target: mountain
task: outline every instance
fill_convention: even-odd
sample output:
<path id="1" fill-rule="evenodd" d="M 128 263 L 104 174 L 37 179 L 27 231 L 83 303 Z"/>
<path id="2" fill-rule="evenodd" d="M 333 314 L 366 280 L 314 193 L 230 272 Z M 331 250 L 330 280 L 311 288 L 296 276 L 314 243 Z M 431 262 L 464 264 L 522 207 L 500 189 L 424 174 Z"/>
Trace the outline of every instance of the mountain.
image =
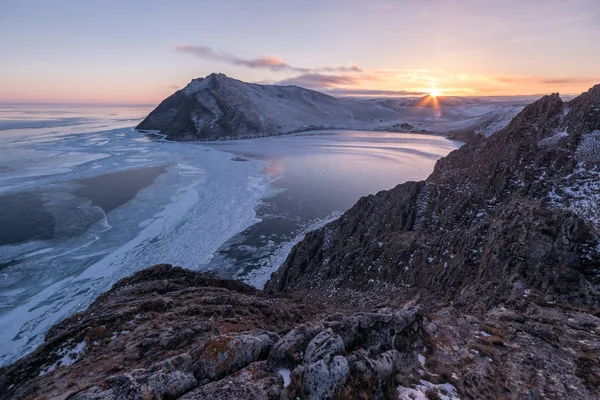
<path id="1" fill-rule="evenodd" d="M 600 330 L 600 89 L 599 85 L 565 104 L 556 93 L 525 107 L 504 129 L 486 139 L 470 143 L 439 160 L 429 178 L 422 182 L 408 182 L 393 189 L 363 198 L 340 218 L 321 229 L 310 233 L 296 246 L 265 288 L 272 293 L 302 293 L 306 301 L 336 297 L 349 305 L 369 296 L 379 298 L 385 294 L 404 301 L 417 301 L 428 310 L 437 362 L 455 371 L 465 384 L 462 390 L 470 398 L 488 398 L 493 395 L 514 399 L 521 390 L 535 393 L 521 398 L 597 398 L 600 381 L 600 348 L 594 345 Z M 544 378 L 529 378 L 532 368 L 544 372 Z M 569 382 L 570 389 L 565 393 L 563 382 Z M 505 383 L 491 389 L 499 380 Z"/>
<path id="2" fill-rule="evenodd" d="M 473 133 L 475 128 L 484 125 L 480 130 L 490 126 L 498 129 L 504 127 L 498 121 L 509 123 L 507 118 L 488 123 L 489 115 L 510 108 L 510 104 L 499 104 L 459 98 L 438 98 L 442 103 L 440 108 L 421 105 L 410 99 L 375 99 L 335 98 L 325 94 L 296 86 L 263 85 L 243 82 L 223 75 L 213 73 L 204 78 L 193 79 L 185 88 L 177 91 L 158 105 L 136 128 L 142 130 L 159 130 L 171 140 L 218 140 L 266 136 L 320 129 L 346 129 L 406 131 L 408 123 L 413 130 L 449 133 L 456 131 Z M 421 127 L 425 123 L 428 129 Z"/>
<path id="3" fill-rule="evenodd" d="M 293 86 L 281 86 L 246 83 L 220 74 L 212 74 L 204 78 L 194 79 L 183 89 L 176 92 L 165 100 L 138 125 L 137 129 L 160 130 L 172 139 L 189 140 L 210 140 L 228 138 L 266 136 L 314 129 L 344 127 L 351 128 L 372 128 L 385 120 L 396 122 L 398 116 L 393 110 L 366 103 L 351 103 L 315 91 Z"/>
<path id="4" fill-rule="evenodd" d="M 168 265 L 158 265 L 121 280 L 86 309 L 52 327 L 39 349 L 0 371 L 0 399 L 53 398 L 81 400 L 104 399 L 419 399 L 600 399 L 600 89 L 599 85 L 566 103 L 555 93 L 526 106 L 505 128 L 488 137 L 471 141 L 439 161 L 426 181 L 410 182 L 363 198 L 337 220 L 305 236 L 262 291 L 237 282 Z"/>

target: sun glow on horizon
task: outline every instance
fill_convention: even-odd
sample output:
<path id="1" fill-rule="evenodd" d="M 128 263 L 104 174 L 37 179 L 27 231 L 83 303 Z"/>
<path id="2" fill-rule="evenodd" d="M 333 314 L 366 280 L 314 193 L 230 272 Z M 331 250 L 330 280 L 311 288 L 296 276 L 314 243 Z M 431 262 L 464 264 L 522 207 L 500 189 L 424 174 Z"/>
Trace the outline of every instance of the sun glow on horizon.
<path id="1" fill-rule="evenodd" d="M 441 91 L 439 89 L 435 88 L 430 88 L 428 91 L 430 96 L 435 98 L 441 95 Z"/>

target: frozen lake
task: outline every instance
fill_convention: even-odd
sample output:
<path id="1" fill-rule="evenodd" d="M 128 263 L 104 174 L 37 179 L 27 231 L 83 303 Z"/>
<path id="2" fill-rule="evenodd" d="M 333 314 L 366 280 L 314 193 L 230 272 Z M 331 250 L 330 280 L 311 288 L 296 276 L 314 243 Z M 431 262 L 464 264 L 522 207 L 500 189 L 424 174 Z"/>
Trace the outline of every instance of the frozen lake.
<path id="1" fill-rule="evenodd" d="M 150 107 L 0 106 L 0 365 L 13 361 L 37 346 L 50 326 L 86 306 L 119 279 L 156 263 L 170 263 L 198 270 L 210 269 L 224 276 L 239 278 L 260 287 L 307 230 L 322 225 L 350 207 L 362 196 L 392 187 L 407 180 L 423 179 L 430 173 L 436 160 L 460 145 L 437 136 L 367 132 L 312 132 L 308 134 L 205 144 L 164 142 L 159 136 L 137 132 L 131 128 L 150 111 Z"/>
<path id="2" fill-rule="evenodd" d="M 229 141 L 207 144 L 208 147 L 238 154 L 265 162 L 262 172 L 268 174 L 271 184 L 268 192 L 256 209 L 259 221 L 225 243 L 218 251 L 207 267 L 225 277 L 241 279 L 262 289 L 271 274 L 282 263 L 294 244 L 298 242 L 308 230 L 316 229 L 337 217 L 356 203 L 360 197 L 393 187 L 405 181 L 425 179 L 431 172 L 436 161 L 461 144 L 438 136 L 417 134 L 355 131 L 315 131 L 301 134 L 280 136 L 250 140 Z"/>

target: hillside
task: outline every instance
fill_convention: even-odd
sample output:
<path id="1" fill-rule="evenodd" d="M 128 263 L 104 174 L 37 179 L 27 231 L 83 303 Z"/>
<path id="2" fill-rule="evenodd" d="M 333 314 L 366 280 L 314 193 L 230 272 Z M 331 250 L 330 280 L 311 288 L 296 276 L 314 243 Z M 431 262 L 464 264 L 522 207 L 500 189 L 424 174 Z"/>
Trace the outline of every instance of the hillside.
<path id="1" fill-rule="evenodd" d="M 490 275 L 485 281 L 501 296 L 511 294 L 513 283 L 522 280 L 523 285 L 543 288 L 556 294 L 563 292 L 567 283 L 573 284 L 577 294 L 571 300 L 598 300 L 586 285 L 580 289 L 581 279 L 594 281 L 599 258 L 598 198 L 600 189 L 597 179 L 600 167 L 600 84 L 570 102 L 563 103 L 557 93 L 546 97 L 528 106 L 505 128 L 489 138 L 462 147 L 439 161 L 430 177 L 425 182 L 410 182 L 362 199 L 337 221 L 310 235 L 296 247 L 271 284 L 272 288 L 312 287 L 321 283 L 333 288 L 335 280 L 351 286 L 366 284 L 372 279 L 410 286 L 426 286 L 431 292 L 468 297 L 469 292 L 464 290 L 474 278 Z M 373 266 L 367 271 L 361 271 L 361 266 Z M 502 269 L 502 275 L 492 275 L 498 269 Z M 525 271 L 523 265 L 531 266 L 532 271 Z M 498 248 L 511 248 L 509 252 Z"/>
<path id="2" fill-rule="evenodd" d="M 511 104 L 498 104 L 471 99 L 455 98 L 442 99 L 438 107 L 419 104 L 407 99 L 377 99 L 335 98 L 325 94 L 295 86 L 263 85 L 243 82 L 220 74 L 212 74 L 206 77 L 192 80 L 189 84 L 166 99 L 136 127 L 141 130 L 159 130 L 171 140 L 217 140 L 269 136 L 318 129 L 357 129 L 361 130 L 426 131 L 441 133 L 485 131 L 487 127 L 502 128 L 511 118 L 494 118 L 495 114 L 511 109 Z M 523 106 L 518 106 L 510 116 L 516 114 Z"/>

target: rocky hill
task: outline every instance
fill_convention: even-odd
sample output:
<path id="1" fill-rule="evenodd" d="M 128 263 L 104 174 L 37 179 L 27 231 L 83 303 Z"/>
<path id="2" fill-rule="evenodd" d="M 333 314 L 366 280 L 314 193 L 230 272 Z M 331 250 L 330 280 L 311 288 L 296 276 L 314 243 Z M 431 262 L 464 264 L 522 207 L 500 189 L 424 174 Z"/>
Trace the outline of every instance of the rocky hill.
<path id="1" fill-rule="evenodd" d="M 600 84 L 565 104 L 556 93 L 527 106 L 502 131 L 468 144 L 438 162 L 432 175 L 424 182 L 410 182 L 362 199 L 339 219 L 310 234 L 298 244 L 262 292 L 243 284 L 161 264 L 122 280 L 85 310 L 52 327 L 38 350 L 0 371 L 0 398 L 123 399 L 515 399 L 600 399 Z"/>
<path id="2" fill-rule="evenodd" d="M 417 131 L 424 131 L 420 124 L 428 124 L 426 131 L 445 133 L 457 131 L 472 132 L 491 126 L 495 130 L 505 126 L 511 118 L 494 118 L 495 115 L 511 108 L 510 104 L 496 104 L 459 98 L 445 98 L 433 108 L 429 103 L 423 104 L 405 99 L 375 99 L 335 98 L 325 94 L 296 86 L 263 85 L 243 82 L 220 74 L 211 74 L 206 77 L 192 80 L 189 84 L 166 99 L 136 127 L 141 130 L 159 130 L 171 140 L 218 140 L 267 136 L 319 129 L 393 130 L 406 131 L 408 127 Z"/>
<path id="3" fill-rule="evenodd" d="M 372 127 L 381 121 L 395 121 L 399 118 L 391 109 L 381 108 L 364 103 L 352 104 L 325 94 L 295 86 L 283 86 L 252 84 L 233 79 L 221 74 L 212 74 L 204 78 L 194 79 L 183 89 L 176 92 L 160 104 L 137 128 L 142 129 L 160 130 L 172 139 L 189 140 L 209 140 L 229 138 L 265 136 L 315 129 L 343 127 Z"/>

